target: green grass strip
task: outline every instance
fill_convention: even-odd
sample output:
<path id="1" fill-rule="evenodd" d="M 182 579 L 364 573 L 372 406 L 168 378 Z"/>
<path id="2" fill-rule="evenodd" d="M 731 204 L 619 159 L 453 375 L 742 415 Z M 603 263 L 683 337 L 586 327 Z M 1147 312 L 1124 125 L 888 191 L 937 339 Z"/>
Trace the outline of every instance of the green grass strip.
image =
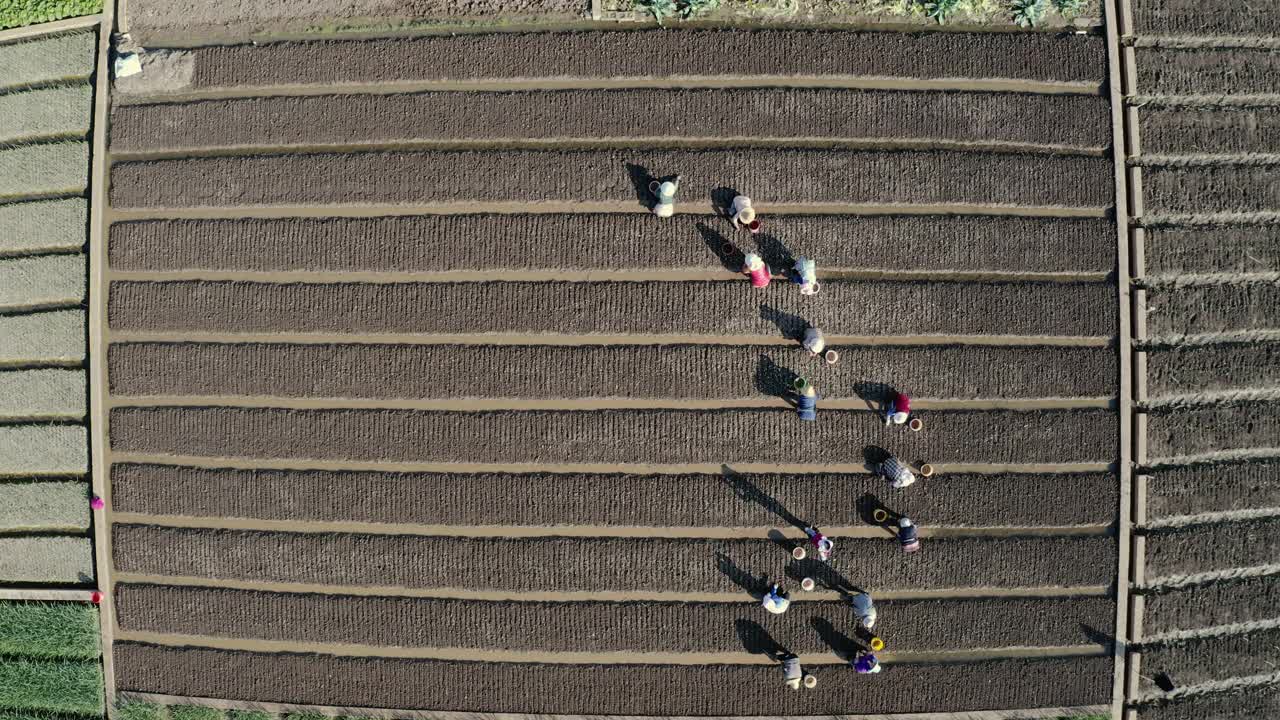
<path id="1" fill-rule="evenodd" d="M 209 707 L 189 705 L 169 706 L 169 712 L 171 720 L 223 720 L 223 713 L 218 709 Z"/>
<path id="2" fill-rule="evenodd" d="M 0 602 L 0 656 L 15 656 L 33 659 L 74 659 L 93 660 L 100 656 L 98 609 L 88 603 L 60 602 Z"/>
<path id="3" fill-rule="evenodd" d="M 160 705 L 136 701 L 127 701 L 117 706 L 114 716 L 117 720 L 165 720 L 165 708 Z"/>
<path id="4" fill-rule="evenodd" d="M 0 0 L 0 29 L 4 29 L 37 24 L 68 18 L 100 13 L 103 8 L 103 0 Z"/>
<path id="5" fill-rule="evenodd" d="M 0 663 L 0 710 L 38 711 L 83 715 L 101 715 L 103 711 L 103 678 L 98 661 L 30 661 L 9 658 Z"/>

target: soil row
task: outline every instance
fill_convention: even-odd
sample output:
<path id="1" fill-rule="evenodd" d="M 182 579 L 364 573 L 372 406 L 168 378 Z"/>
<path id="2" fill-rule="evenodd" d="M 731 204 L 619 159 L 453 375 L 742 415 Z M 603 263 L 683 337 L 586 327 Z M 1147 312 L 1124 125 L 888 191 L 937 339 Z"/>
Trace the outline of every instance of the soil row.
<path id="1" fill-rule="evenodd" d="M 1219 391 L 1242 391 L 1275 388 L 1280 385 L 1280 346 L 1263 343 L 1251 344 L 1223 344 L 1203 346 L 1185 346 L 1146 351 L 1149 394 L 1155 399 L 1163 395 L 1177 395 Z"/>
<path id="2" fill-rule="evenodd" d="M 1207 453 L 1224 450 L 1280 447 L 1280 403 L 1242 403 L 1228 406 L 1193 409 L 1156 409 L 1148 414 L 1148 431 L 1149 451 L 1152 458 Z"/>
<path id="3" fill-rule="evenodd" d="M 91 30 L 9 44 L 0 45 L 0 66 L 6 70 L 0 80 L 0 90 L 61 80 L 87 79 L 93 71 L 97 38 L 96 31 Z"/>
<path id="4" fill-rule="evenodd" d="M 1155 35 L 1196 35 L 1200 36 L 1223 35 L 1229 36 L 1254 35 L 1270 36 L 1280 34 L 1280 21 L 1270 7 L 1231 0 L 1132 0 L 1134 23 L 1139 33 Z"/>
<path id="5" fill-rule="evenodd" d="M 1280 548 L 1280 519 L 1268 519 L 1146 531 L 1146 576 L 1148 581 L 1163 577 L 1218 571 L 1274 563 Z"/>
<path id="6" fill-rule="evenodd" d="M 1280 646 L 1280 629 L 1231 636 L 1195 639 L 1168 646 L 1145 647 L 1142 652 L 1141 661 L 1143 684 L 1148 692 L 1157 688 L 1152 679 L 1157 673 L 1165 673 L 1173 680 L 1175 687 L 1229 679 L 1233 677 L 1267 674 L 1275 671 L 1276 648 Z"/>
<path id="7" fill-rule="evenodd" d="M 1277 167 L 1266 165 L 1233 165 L 1235 166 L 1149 167 L 1143 169 L 1144 195 L 1149 213 L 1159 215 L 1169 214 L 1242 213 L 1280 211 L 1280 198 L 1275 181 Z"/>
<path id="8" fill-rule="evenodd" d="M 1136 48 L 1137 93 L 1141 95 L 1206 95 L 1210 96 L 1275 93 L 1275 78 L 1280 69 L 1280 59 L 1272 50 L 1223 47 L 1217 48 L 1175 49 L 1165 48 Z"/>
<path id="9" fill-rule="evenodd" d="M 784 202 L 989 204 L 1005 206 L 1106 207 L 1112 204 L 1113 188 L 1103 181 L 1110 169 L 1108 158 L 1033 154 L 1022 155 L 955 151 L 858 151 L 816 150 L 575 150 L 375 152 L 183 159 L 118 163 L 111 168 L 111 202 L 117 209 L 263 205 L 402 204 L 481 201 L 520 202 L 652 202 L 648 187 L 652 175 L 682 174 L 681 198 L 702 202 L 711 197 L 731 198 L 734 187 L 750 194 L 757 203 Z"/>
<path id="10" fill-rule="evenodd" d="M 158 647 L 132 643 L 115 644 L 118 689 L 202 697 L 331 705 L 487 712 L 634 715 L 838 715 L 849 711 L 851 698 L 857 698 L 857 710 L 872 713 L 923 712 L 942 707 L 965 710 L 1043 706 L 1078 706 L 1105 703 L 1110 696 L 1112 665 L 1111 657 L 983 661 L 891 667 L 870 681 L 847 668 L 818 669 L 819 689 L 809 692 L 787 693 L 778 666 L 728 666 L 566 665 L 457 662 L 255 653 Z"/>
<path id="11" fill-rule="evenodd" d="M 881 506 L 927 525 L 1028 527 L 1106 524 L 1114 519 L 1119 487 L 1114 476 L 1105 474 L 1049 474 L 951 475 L 915 484 L 908 493 L 893 493 L 878 476 L 850 474 L 739 474 L 726 466 L 724 474 L 646 475 L 564 473 L 391 473 L 319 471 L 249 471 L 138 464 L 112 464 L 112 502 L 114 511 L 160 515 L 386 523 L 506 526 L 601 525 L 696 527 L 837 526 L 874 522 L 871 512 Z M 1070 503 L 1058 502 L 1066 486 L 1076 499 Z"/>
<path id="12" fill-rule="evenodd" d="M 940 335 L 979 334 L 1111 336 L 1115 330 L 1115 291 L 1110 283 L 998 283 L 895 281 L 826 281 L 819 301 L 810 300 L 785 280 L 770 293 L 756 292 L 745 281 L 637 283 L 599 282 L 334 283 L 322 284 L 201 281 L 111 283 L 108 318 L 112 331 L 404 333 L 663 334 L 751 335 L 800 339 L 811 324 L 829 335 Z"/>
<path id="13" fill-rule="evenodd" d="M 818 138 L 1044 144 L 1099 150 L 1107 145 L 1107 100 L 1100 96 L 870 91 L 822 89 L 692 90 L 643 89 L 506 92 L 437 92 L 401 95 L 364 94 L 309 97 L 253 98 L 178 104 L 116 106 L 112 115 L 112 150 L 116 152 L 154 150 L 190 150 L 214 147 L 389 143 L 430 140 L 560 139 L 571 138 Z"/>
<path id="14" fill-rule="evenodd" d="M 853 658 L 869 639 L 845 602 L 797 602 L 786 615 L 766 621 L 756 606 L 743 603 L 488 602 L 466 600 L 285 594 L 219 589 L 124 585 L 116 587 L 117 617 L 123 630 L 296 642 L 355 644 L 396 647 L 562 652 L 740 652 L 764 654 L 784 648 L 797 653 L 833 652 Z M 875 629 L 896 652 L 1019 647 L 1086 645 L 1097 642 L 1082 628 L 1109 628 L 1114 621 L 1114 603 L 1108 598 L 1034 598 L 882 601 L 876 604 L 881 618 Z"/>
<path id="15" fill-rule="evenodd" d="M 205 344 L 129 343 L 109 347 L 110 392 L 119 395 L 224 395 L 332 398 L 560 398 L 585 397 L 705 399 L 755 398 L 784 395 L 801 374 L 829 398 L 862 398 L 876 406 L 889 400 L 893 390 L 886 381 L 911 379 L 904 391 L 917 398 L 1104 397 L 1113 394 L 1117 376 L 1115 351 L 1110 348 L 936 346 L 913 347 L 839 347 L 841 362 L 833 367 L 798 349 L 709 346 L 534 346 Z"/>
<path id="16" fill-rule="evenodd" d="M 1171 632 L 1274 619 L 1276 615 L 1276 603 L 1273 595 L 1276 579 L 1273 575 L 1192 587 L 1165 593 L 1145 595 L 1145 606 L 1143 614 L 1143 633 L 1148 636 Z"/>
<path id="17" fill-rule="evenodd" d="M 58 135 L 84 135 L 88 133 L 92 103 L 92 86 L 85 84 L 0 95 L 0 144 Z"/>
<path id="18" fill-rule="evenodd" d="M 1035 463 L 1108 462 L 1113 460 L 1117 417 L 1111 410 L 1011 411 L 940 411 L 929 413 L 929 432 L 915 433 L 887 427 L 867 412 L 827 410 L 816 423 L 801 422 L 791 410 L 651 410 L 458 412 L 387 410 L 305 410 L 159 407 L 117 409 L 110 413 L 112 448 L 119 452 L 241 458 L 296 458 L 357 461 L 579 463 L 851 463 L 884 452 L 875 447 L 882 444 L 904 459 L 943 463 Z"/>
<path id="19" fill-rule="evenodd" d="M 660 29 L 616 32 L 502 33 L 336 42 L 312 42 L 202 48 L 193 52 L 192 88 L 293 84 L 385 83 L 398 81 L 439 80 L 716 76 L 721 75 L 818 76 L 867 76 L 917 78 L 1002 78 L 1041 81 L 1100 81 L 1104 78 L 1105 44 L 1100 36 L 1058 38 L 1052 35 L 989 33 L 907 33 L 764 30 L 760 31 L 707 30 L 677 31 Z"/>
<path id="20" fill-rule="evenodd" d="M 1280 228 L 1268 225 L 1246 226 L 1217 225 L 1211 228 L 1187 228 L 1167 227 L 1149 228 L 1145 230 L 1145 261 L 1147 272 L 1154 274 L 1233 272 L 1274 272 L 1280 268 Z"/>
<path id="21" fill-rule="evenodd" d="M 794 562 L 790 552 L 796 540 L 727 540 L 552 537 L 520 539 L 242 531 L 115 525 L 112 529 L 115 570 L 119 572 L 256 581 L 519 592 L 628 591 L 763 593 L 766 579 L 785 580 L 789 574 L 812 577 L 828 586 L 865 588 L 871 591 L 979 587 L 1097 586 L 1113 580 L 1116 548 L 1112 537 L 927 538 L 923 553 L 905 556 L 894 538 L 840 541 L 833 565 L 813 559 Z M 851 562 L 845 571 L 833 570 L 842 555 Z"/>
<path id="22" fill-rule="evenodd" d="M 1140 720 L 1203 720 L 1207 718 L 1218 720 L 1252 720 L 1256 718 L 1280 717 L 1280 685 L 1260 688 L 1252 688 L 1242 693 L 1227 693 L 1204 695 L 1193 695 L 1171 704 L 1141 705 L 1137 713 Z"/>
<path id="23" fill-rule="evenodd" d="M 1208 153 L 1238 154 L 1275 152 L 1280 146 L 1280 112 L 1275 108 L 1240 107 L 1210 110 L 1190 109 L 1139 109 L 1142 153 L 1160 155 Z"/>
<path id="24" fill-rule="evenodd" d="M 109 261 L 118 270 L 372 271 L 599 270 L 722 268 L 740 270 L 743 261 L 739 251 L 722 252 L 726 242 L 758 254 L 779 271 L 793 267 L 796 256 L 812 257 L 823 267 L 918 271 L 1107 272 L 1114 266 L 1115 244 L 1113 224 L 1105 219 L 933 216 L 764 216 L 762 233 L 754 238 L 719 219 L 680 214 L 656 223 L 651 216 L 635 214 L 535 214 L 527 215 L 438 215 L 365 218 L 296 218 L 261 220 L 164 220 L 117 223 L 110 228 Z"/>
<path id="25" fill-rule="evenodd" d="M 1178 335 L 1272 329 L 1280 328 L 1280 317 L 1274 310 L 1280 306 L 1280 283 L 1251 283 L 1249 284 L 1203 286 L 1151 291 L 1147 292 L 1148 329 L 1152 335 Z"/>
<path id="26" fill-rule="evenodd" d="M 1280 460 L 1223 464 L 1199 465 L 1158 470 L 1152 474 L 1148 484 L 1148 514 L 1153 519 L 1174 516 L 1257 508 L 1280 507 Z"/>

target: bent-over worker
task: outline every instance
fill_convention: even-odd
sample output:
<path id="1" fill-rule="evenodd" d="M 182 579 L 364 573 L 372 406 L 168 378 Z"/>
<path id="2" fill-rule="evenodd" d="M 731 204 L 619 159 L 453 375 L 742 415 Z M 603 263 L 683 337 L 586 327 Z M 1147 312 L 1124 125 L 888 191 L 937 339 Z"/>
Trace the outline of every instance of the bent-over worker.
<path id="1" fill-rule="evenodd" d="M 907 465 L 895 457 L 891 456 L 879 464 L 879 470 L 880 474 L 890 481 L 891 486 L 895 488 L 904 488 L 914 483 L 917 480 L 915 476 Z"/>
<path id="2" fill-rule="evenodd" d="M 789 607 L 790 603 L 789 594 L 780 585 L 775 583 L 770 587 L 769 591 L 765 593 L 762 603 L 763 607 L 771 613 L 776 614 L 783 614 Z"/>

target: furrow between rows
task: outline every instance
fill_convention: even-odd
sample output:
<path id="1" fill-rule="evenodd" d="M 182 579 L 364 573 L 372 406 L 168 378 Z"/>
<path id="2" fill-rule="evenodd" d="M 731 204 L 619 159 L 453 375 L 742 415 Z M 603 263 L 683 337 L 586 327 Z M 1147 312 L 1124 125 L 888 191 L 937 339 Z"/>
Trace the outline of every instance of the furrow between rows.
<path id="1" fill-rule="evenodd" d="M 113 270 L 171 270 L 382 272 L 681 269 L 700 268 L 741 269 L 742 256 L 723 253 L 726 242 L 759 254 L 775 269 L 790 269 L 797 255 L 815 258 L 820 266 L 892 271 L 1106 272 L 1114 265 L 1114 229 L 1108 219 L 929 216 L 843 216 L 797 215 L 766 217 L 761 235 L 752 237 L 711 216 L 679 215 L 659 221 L 645 214 L 390 215 L 370 218 L 191 220 L 160 220 L 117 223 L 110 228 L 109 261 Z M 1271 246 L 1258 242 L 1259 252 Z"/>
<path id="2" fill-rule="evenodd" d="M 110 346 L 108 360 L 111 393 L 123 396 L 264 396 L 314 398 L 642 398 L 709 399 L 752 398 L 784 394 L 798 375 L 810 379 L 826 398 L 862 398 L 872 405 L 888 400 L 896 378 L 913 397 L 951 399 L 1104 397 L 1114 394 L 1117 374 L 1115 353 L 1110 348 L 980 347 L 837 347 L 841 361 L 831 366 L 798 349 L 693 345 L 560 347 L 551 346 L 341 345 L 124 343 Z"/>
<path id="3" fill-rule="evenodd" d="M 111 283 L 108 312 L 111 331 L 411 333 L 448 334 L 475 333 L 764 335 L 800 338 L 810 324 L 830 335 L 934 335 L 989 334 L 1110 336 L 1114 333 L 1115 291 L 1109 284 L 892 282 L 826 281 L 819 302 L 805 297 L 787 283 L 767 294 L 754 291 L 746 281 L 680 282 L 642 284 L 609 282 L 500 282 L 496 283 L 290 284 L 201 281 Z"/>
<path id="4" fill-rule="evenodd" d="M 243 580 L 515 592 L 634 591 L 763 593 L 766 579 L 785 580 L 789 574 L 808 575 L 828 587 L 880 590 L 1048 586 L 1064 587 L 1106 584 L 1113 579 L 1116 547 L 1114 537 L 1062 537 L 932 538 L 922 553 L 905 556 L 894 539 L 841 541 L 839 552 L 858 559 L 856 565 L 840 571 L 818 560 L 793 561 L 789 549 L 793 541 L 601 538 L 473 538 L 323 533 L 319 534 L 116 525 L 112 529 L 114 571 L 122 573 Z"/>
<path id="5" fill-rule="evenodd" d="M 561 652 L 765 653 L 783 647 L 798 654 L 832 652 L 852 656 L 866 635 L 854 632 L 856 621 L 849 605 L 842 602 L 797 603 L 786 615 L 770 621 L 766 632 L 754 607 L 740 603 L 605 603 L 481 602 L 447 599 L 329 596 L 125 584 L 116 588 L 117 613 L 122 630 L 212 637 L 399 647 Z M 900 600 L 877 602 L 881 619 L 874 629 L 898 652 L 1083 645 L 1096 642 L 1083 628 L 1106 628 L 1115 605 L 1107 598 Z"/>
<path id="6" fill-rule="evenodd" d="M 313 154 L 161 160 L 115 163 L 111 169 L 111 205 L 121 209 L 314 204 L 326 205 L 393 204 L 482 201 L 541 202 L 545 201 L 650 202 L 649 176 L 682 175 L 681 197 L 700 199 L 728 194 L 727 187 L 744 191 L 759 203 L 788 202 L 993 204 L 1002 206 L 1109 207 L 1114 189 L 1103 181 L 1111 167 L 1107 157 L 983 154 L 953 151 L 719 150 L 577 150 L 364 152 L 351 154 Z"/>
<path id="7" fill-rule="evenodd" d="M 870 513 L 880 504 L 928 525 L 1021 527 L 1107 524 L 1113 520 L 1119 491 L 1115 477 L 1107 474 L 985 475 L 957 474 L 915 484 L 909 493 L 893 493 L 880 478 L 868 475 L 836 474 L 785 475 L 737 473 L 727 466 L 721 475 L 632 475 L 568 473 L 394 473 L 311 471 L 257 471 L 114 463 L 111 470 L 113 510 L 118 513 L 335 522 L 499 526 L 612 525 L 674 527 L 722 526 L 730 527 L 854 525 L 874 520 Z M 1069 504 L 1057 501 L 1066 491 L 1077 499 Z"/>
<path id="8" fill-rule="evenodd" d="M 117 452 L 190 456 L 442 462 L 633 463 L 852 462 L 884 452 L 874 447 L 881 443 L 908 460 L 924 459 L 935 463 L 1043 463 L 1108 462 L 1113 458 L 1117 416 L 1109 410 L 985 411 L 938 411 L 930 413 L 928 432 L 918 433 L 887 427 L 865 412 L 829 410 L 815 423 L 804 423 L 788 410 L 493 411 L 475 412 L 383 410 L 303 410 L 163 407 L 114 409 L 110 414 L 112 449 Z"/>

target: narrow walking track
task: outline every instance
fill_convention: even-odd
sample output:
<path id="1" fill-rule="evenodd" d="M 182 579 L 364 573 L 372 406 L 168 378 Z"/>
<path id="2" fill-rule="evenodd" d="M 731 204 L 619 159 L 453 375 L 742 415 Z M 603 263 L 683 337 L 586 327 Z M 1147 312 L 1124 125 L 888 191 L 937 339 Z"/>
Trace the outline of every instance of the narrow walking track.
<path id="1" fill-rule="evenodd" d="M 826 715 L 1094 709 L 1109 702 L 1115 668 L 1116 562 L 1128 530 L 1115 520 L 1127 468 L 1114 447 L 1125 405 L 1115 215 L 1102 35 L 643 30 L 631 32 L 523 32 L 201 48 L 158 56 L 183 82 L 161 88 L 150 71 L 117 84 L 96 302 L 103 476 L 110 478 L 108 551 L 115 690 L 124 696 L 414 711 L 572 715 Z M 868 679 L 845 667 L 866 641 L 847 602 L 860 589 L 879 600 L 886 672 Z M 885 450 L 938 473 L 899 491 L 868 471 Z M 822 676 L 817 691 L 786 695 L 774 654 L 792 648 Z M 910 393 L 925 429 L 886 428 L 877 411 L 899 390 Z M 906 556 L 874 509 L 916 518 L 925 550 Z M 754 196 L 766 230 L 751 236 L 722 216 L 736 192 Z M 786 398 L 799 376 L 821 391 L 817 424 L 801 423 Z M 838 542 L 832 562 L 791 559 L 811 523 Z M 794 584 L 794 609 L 771 618 L 758 606 L 768 578 Z M 674 217 L 654 218 L 649 182 L 681 174 Z M 786 275 L 799 255 L 817 259 L 821 293 L 805 297 Z M 757 292 L 740 273 L 744 252 L 759 252 L 773 268 L 772 286 Z M 840 360 L 831 366 L 798 347 L 806 327 L 819 325 Z M 682 52 L 700 57 L 696 77 L 669 63 Z M 630 57 L 654 58 L 641 78 Z"/>

